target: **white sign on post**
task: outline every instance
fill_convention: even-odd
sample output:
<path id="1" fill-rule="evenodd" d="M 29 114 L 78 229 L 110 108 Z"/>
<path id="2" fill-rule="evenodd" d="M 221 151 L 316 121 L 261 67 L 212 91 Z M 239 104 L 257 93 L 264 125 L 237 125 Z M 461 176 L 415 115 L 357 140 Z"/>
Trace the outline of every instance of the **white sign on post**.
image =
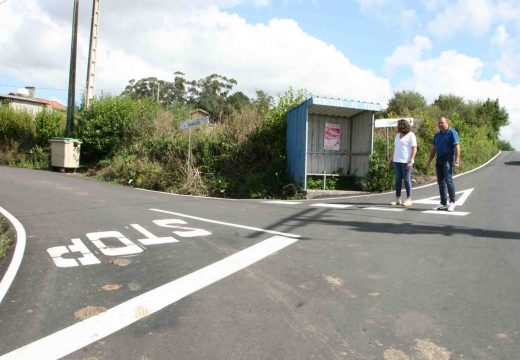
<path id="1" fill-rule="evenodd" d="M 409 122 L 412 127 L 413 123 L 413 118 L 387 118 L 383 119 L 376 119 L 375 122 L 375 128 L 381 128 L 396 127 L 399 120 L 405 120 Z"/>
<path id="2" fill-rule="evenodd" d="M 205 116 L 200 118 L 195 119 L 187 120 L 180 123 L 180 129 L 186 129 L 197 126 L 202 125 L 209 124 L 209 116 Z"/>
<path id="3" fill-rule="evenodd" d="M 187 120 L 180 123 L 180 129 L 189 129 L 189 143 L 188 156 L 187 163 L 188 167 L 190 166 L 191 162 L 191 128 L 197 126 L 203 125 L 205 124 L 209 124 L 209 116 L 205 116 L 200 118 Z"/>

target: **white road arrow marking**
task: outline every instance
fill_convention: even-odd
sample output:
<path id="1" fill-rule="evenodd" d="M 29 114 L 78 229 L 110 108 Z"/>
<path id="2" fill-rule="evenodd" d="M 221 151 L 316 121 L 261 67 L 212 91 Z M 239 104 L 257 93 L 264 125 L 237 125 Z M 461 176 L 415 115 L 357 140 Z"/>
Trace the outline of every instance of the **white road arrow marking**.
<path id="1" fill-rule="evenodd" d="M 338 209 L 342 209 L 347 208 L 353 206 L 351 205 L 342 204 L 324 203 L 318 203 L 310 205 L 312 207 L 332 208 Z"/>
<path id="2" fill-rule="evenodd" d="M 456 211 L 450 212 L 442 210 L 426 210 L 428 211 L 424 211 L 421 213 L 429 214 L 442 215 L 461 216 L 465 216 L 471 213 L 467 212 L 460 212 Z"/>
<path id="3" fill-rule="evenodd" d="M 269 201 L 262 201 L 263 203 L 270 204 L 290 205 L 297 205 L 303 203 L 298 201 L 293 201 L 275 200 L 271 200 Z"/>
<path id="4" fill-rule="evenodd" d="M 406 209 L 407 208 L 402 208 L 378 207 L 367 207 L 362 209 L 367 210 L 383 211 L 398 212 L 405 211 Z"/>
<path id="5" fill-rule="evenodd" d="M 474 188 L 470 188 L 470 189 L 463 190 L 456 192 L 457 195 L 461 194 L 456 202 L 457 207 L 458 206 L 462 206 L 468 198 L 471 193 L 473 192 Z M 440 196 L 434 196 L 432 197 L 426 198 L 424 199 L 414 200 L 414 203 L 425 204 L 430 204 L 434 205 L 436 204 L 440 204 Z"/>

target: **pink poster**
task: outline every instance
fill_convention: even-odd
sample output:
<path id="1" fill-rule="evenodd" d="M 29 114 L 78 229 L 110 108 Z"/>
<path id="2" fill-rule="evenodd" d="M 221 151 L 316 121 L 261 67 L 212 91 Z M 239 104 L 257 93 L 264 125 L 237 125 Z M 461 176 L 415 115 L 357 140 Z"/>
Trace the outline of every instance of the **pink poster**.
<path id="1" fill-rule="evenodd" d="M 331 123 L 326 122 L 325 127 L 324 150 L 340 150 L 341 125 L 342 124 Z"/>

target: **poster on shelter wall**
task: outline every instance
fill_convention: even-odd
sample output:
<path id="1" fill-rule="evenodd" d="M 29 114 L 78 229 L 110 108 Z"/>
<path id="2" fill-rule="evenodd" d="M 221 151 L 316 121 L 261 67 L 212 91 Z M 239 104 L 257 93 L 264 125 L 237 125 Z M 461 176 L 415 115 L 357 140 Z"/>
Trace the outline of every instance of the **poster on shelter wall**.
<path id="1" fill-rule="evenodd" d="M 341 124 L 331 123 L 326 122 L 325 127 L 324 150 L 340 150 L 341 127 Z"/>

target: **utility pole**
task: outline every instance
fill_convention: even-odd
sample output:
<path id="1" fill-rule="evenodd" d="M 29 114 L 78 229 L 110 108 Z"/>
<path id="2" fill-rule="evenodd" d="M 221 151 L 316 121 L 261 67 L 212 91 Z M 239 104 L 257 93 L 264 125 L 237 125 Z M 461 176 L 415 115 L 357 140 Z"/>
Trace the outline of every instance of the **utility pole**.
<path id="1" fill-rule="evenodd" d="M 79 0 L 74 0 L 73 17 L 72 33 L 71 48 L 71 52 L 69 74 L 68 102 L 67 107 L 67 117 L 66 136 L 71 137 L 72 135 L 74 124 L 75 92 L 76 61 L 77 43 L 78 12 Z"/>
<path id="2" fill-rule="evenodd" d="M 90 36 L 89 54 L 88 61 L 87 73 L 86 86 L 86 91 L 85 106 L 88 107 L 90 102 L 94 95 L 95 81 L 95 74 L 96 60 L 97 48 L 98 28 L 99 10 L 99 6 L 100 0 L 93 0 L 92 14 Z"/>

